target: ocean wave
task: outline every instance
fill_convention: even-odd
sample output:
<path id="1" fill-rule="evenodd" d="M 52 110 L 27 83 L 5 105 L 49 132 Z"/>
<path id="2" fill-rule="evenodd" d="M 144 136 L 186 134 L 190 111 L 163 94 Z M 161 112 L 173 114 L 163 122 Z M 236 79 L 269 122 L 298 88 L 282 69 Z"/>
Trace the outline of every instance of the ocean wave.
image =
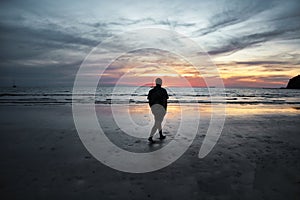
<path id="1" fill-rule="evenodd" d="M 148 102 L 149 101 L 144 101 L 131 99 L 127 100 L 113 100 L 109 99 L 103 100 L 89 101 L 85 99 L 79 99 L 75 100 L 69 99 L 62 99 L 58 100 L 58 99 L 45 98 L 42 98 L 38 99 L 0 99 L 0 105 L 11 104 L 18 104 L 16 105 L 25 104 L 70 104 L 74 103 L 85 104 L 93 103 L 98 104 L 147 104 Z M 223 100 L 225 101 L 218 100 L 214 101 L 204 100 L 171 100 L 167 102 L 170 104 L 270 104 L 277 105 L 290 104 L 295 105 L 299 104 L 300 106 L 300 101 L 293 102 L 283 101 L 233 101 Z"/>
<path id="2" fill-rule="evenodd" d="M 14 89 L 10 88 L 2 89 L 0 95 L 0 104 L 4 105 L 13 104 L 61 104 L 84 103 L 89 103 L 93 102 L 96 104 L 140 104 L 147 103 L 147 96 L 149 88 L 144 87 L 134 91 L 133 88 L 126 87 L 118 88 L 118 91 L 108 87 L 109 88 L 98 88 L 95 95 L 93 90 L 84 88 L 76 93 L 72 94 L 72 88 L 67 89 L 55 88 L 22 88 Z M 191 91 L 191 88 L 173 88 L 168 90 L 170 98 L 168 102 L 172 104 L 176 104 L 180 103 L 185 104 L 206 104 L 215 103 L 238 104 L 272 104 L 276 105 L 287 104 L 300 104 L 300 90 L 254 89 L 226 89 L 221 91 L 213 88 L 209 92 L 207 88 L 197 88 Z"/>

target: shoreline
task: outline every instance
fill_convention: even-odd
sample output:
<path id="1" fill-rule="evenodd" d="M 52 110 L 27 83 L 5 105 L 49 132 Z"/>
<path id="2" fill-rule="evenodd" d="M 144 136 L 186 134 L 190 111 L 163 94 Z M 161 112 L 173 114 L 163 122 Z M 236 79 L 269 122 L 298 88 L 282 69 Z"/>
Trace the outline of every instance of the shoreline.
<path id="1" fill-rule="evenodd" d="M 194 107 L 198 109 L 204 113 L 209 114 L 211 111 L 211 107 L 215 105 L 221 107 L 225 107 L 227 115 L 246 115 L 273 114 L 292 115 L 296 115 L 300 114 L 300 104 L 260 104 L 262 103 L 254 104 L 235 104 L 205 103 L 201 104 L 187 103 L 180 104 L 174 103 L 168 103 L 168 108 L 177 107 Z M 11 107 L 57 107 L 55 106 L 62 107 L 72 107 L 72 104 L 38 104 L 40 103 L 34 104 L 0 104 L 0 108 Z M 116 106 L 125 107 L 131 107 L 144 108 L 145 110 L 149 110 L 148 103 L 142 103 L 140 104 L 95 104 L 95 107 L 112 107 Z M 238 112 L 242 110 L 244 112 Z M 82 105 L 85 106 L 84 102 Z"/>

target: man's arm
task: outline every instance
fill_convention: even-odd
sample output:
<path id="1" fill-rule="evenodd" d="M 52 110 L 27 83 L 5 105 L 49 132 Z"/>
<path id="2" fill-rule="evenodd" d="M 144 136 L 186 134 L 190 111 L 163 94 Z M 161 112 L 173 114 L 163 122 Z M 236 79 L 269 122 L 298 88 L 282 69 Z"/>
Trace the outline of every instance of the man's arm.
<path id="1" fill-rule="evenodd" d="M 150 99 L 151 93 L 150 95 L 151 91 L 151 90 L 148 92 L 147 99 L 150 100 Z"/>
<path id="2" fill-rule="evenodd" d="M 164 90 L 165 92 L 166 99 L 169 99 L 169 96 L 166 90 L 167 89 Z"/>

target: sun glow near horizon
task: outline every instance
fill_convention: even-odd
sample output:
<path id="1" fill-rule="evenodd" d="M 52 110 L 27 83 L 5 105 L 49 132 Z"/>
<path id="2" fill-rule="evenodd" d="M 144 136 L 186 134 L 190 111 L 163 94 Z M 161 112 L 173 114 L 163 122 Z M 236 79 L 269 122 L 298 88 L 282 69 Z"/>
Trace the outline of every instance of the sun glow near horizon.
<path id="1" fill-rule="evenodd" d="M 118 84 L 136 86 L 147 84 L 154 82 L 155 78 L 159 77 L 164 80 L 164 85 L 170 87 L 206 87 L 205 78 L 207 77 L 200 73 L 198 69 L 188 63 L 173 58 L 174 60 L 158 58 L 158 61 L 154 60 L 149 61 L 149 59 L 141 56 L 137 59 L 123 61 L 121 57 L 110 65 L 102 75 L 102 84 L 114 84 L 118 81 Z M 289 71 L 271 71 L 265 70 L 264 66 L 260 65 L 245 67 L 244 64 L 228 63 L 230 64 L 217 64 L 218 72 L 224 83 L 225 87 L 284 87 L 286 84 L 289 78 L 293 77 L 293 74 L 297 74 L 297 69 L 292 69 Z"/>

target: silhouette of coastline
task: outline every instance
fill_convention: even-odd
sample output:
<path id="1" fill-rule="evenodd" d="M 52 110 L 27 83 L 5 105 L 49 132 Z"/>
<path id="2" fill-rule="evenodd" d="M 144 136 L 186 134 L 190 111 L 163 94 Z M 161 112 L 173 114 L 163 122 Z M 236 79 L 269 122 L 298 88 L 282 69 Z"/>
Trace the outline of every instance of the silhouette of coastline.
<path id="1" fill-rule="evenodd" d="M 296 76 L 290 79 L 287 85 L 286 89 L 300 89 L 300 75 L 299 75 L 297 76 Z"/>

